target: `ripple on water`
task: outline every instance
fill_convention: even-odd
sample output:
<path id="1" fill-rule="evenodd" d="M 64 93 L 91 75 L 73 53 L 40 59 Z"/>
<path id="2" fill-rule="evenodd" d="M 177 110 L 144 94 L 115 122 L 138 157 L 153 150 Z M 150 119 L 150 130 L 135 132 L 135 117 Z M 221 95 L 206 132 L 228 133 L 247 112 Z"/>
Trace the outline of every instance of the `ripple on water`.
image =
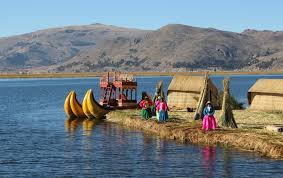
<path id="1" fill-rule="evenodd" d="M 65 79 L 10 80 L 0 80 L 0 109 L 1 113 L 0 126 L 0 177 L 118 177 L 125 177 L 129 176 L 140 177 L 252 177 L 281 177 L 283 168 L 283 162 L 258 157 L 254 154 L 216 147 L 203 147 L 187 144 L 180 144 L 173 141 L 164 140 L 141 132 L 106 123 L 95 123 L 93 127 L 87 128 L 81 123 L 74 123 L 68 128 L 65 124 L 65 115 L 63 109 L 64 98 L 72 88 L 77 91 L 79 101 L 81 101 L 85 92 L 91 87 L 98 92 L 98 78 L 88 78 L 86 79 Z M 238 98 L 245 98 L 247 89 L 259 76 L 247 77 L 249 78 L 231 77 L 232 93 L 235 92 Z M 162 79 L 166 89 L 172 77 L 137 78 L 140 87 L 139 91 L 148 90 L 153 94 L 156 82 Z M 214 82 L 221 88 L 221 77 L 213 77 Z M 236 85 L 241 87 L 241 92 L 235 89 Z"/>

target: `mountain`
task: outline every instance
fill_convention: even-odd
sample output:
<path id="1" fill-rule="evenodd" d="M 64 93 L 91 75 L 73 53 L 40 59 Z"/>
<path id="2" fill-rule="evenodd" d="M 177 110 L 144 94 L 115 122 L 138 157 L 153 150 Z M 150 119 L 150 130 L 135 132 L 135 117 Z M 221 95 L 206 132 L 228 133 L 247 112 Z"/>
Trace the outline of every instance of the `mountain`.
<path id="1" fill-rule="evenodd" d="M 48 68 L 49 66 L 62 64 L 77 55 L 83 50 L 87 50 L 91 51 L 96 49 L 101 43 L 108 41 L 112 41 L 118 37 L 123 38 L 131 38 L 143 36 L 146 31 L 109 26 L 101 24 L 92 24 L 94 25 L 76 26 L 71 26 L 67 27 L 42 30 L 22 35 L 4 38 L 0 38 L 0 70 L 10 70 L 12 71 L 22 69 L 26 69 L 33 70 L 41 67 Z"/>
<path id="2" fill-rule="evenodd" d="M 9 71 L 14 72 L 20 71 L 37 72 L 88 72 L 112 70 L 133 71 L 179 71 L 202 70 L 260 70 L 283 69 L 283 32 L 246 30 L 241 33 L 237 33 L 208 28 L 200 28 L 177 24 L 169 24 L 157 30 L 144 30 L 125 28 L 108 25 L 98 24 L 78 26 L 72 26 L 42 30 L 26 34 L 4 38 L 0 38 L 0 71 L 5 72 Z"/>

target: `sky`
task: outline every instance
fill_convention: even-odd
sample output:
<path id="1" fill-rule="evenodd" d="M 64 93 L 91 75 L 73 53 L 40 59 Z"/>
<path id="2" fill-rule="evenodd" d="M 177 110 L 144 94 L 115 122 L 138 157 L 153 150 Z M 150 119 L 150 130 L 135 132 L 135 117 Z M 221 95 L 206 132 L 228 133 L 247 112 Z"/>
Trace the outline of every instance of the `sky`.
<path id="1" fill-rule="evenodd" d="M 0 37 L 4 37 L 31 32 L 41 29 L 65 26 L 74 25 L 84 25 L 97 23 L 134 28 L 155 30 L 167 24 L 182 24 L 200 27 L 209 27 L 227 31 L 240 32 L 246 29 L 269 30 L 278 31 L 283 30 L 283 0 L 0 0 Z"/>

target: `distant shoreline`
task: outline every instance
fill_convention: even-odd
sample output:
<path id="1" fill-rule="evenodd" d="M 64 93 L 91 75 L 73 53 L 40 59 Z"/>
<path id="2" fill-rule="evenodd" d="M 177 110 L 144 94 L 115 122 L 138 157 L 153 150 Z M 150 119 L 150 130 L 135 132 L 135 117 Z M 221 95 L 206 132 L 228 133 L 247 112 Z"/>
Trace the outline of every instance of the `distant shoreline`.
<path id="1" fill-rule="evenodd" d="M 184 75 L 203 75 L 207 73 L 210 75 L 268 75 L 283 74 L 283 71 L 253 71 L 251 72 L 247 71 L 248 72 L 242 71 L 215 71 L 217 72 L 211 71 L 202 71 L 198 72 L 123 72 L 128 74 L 132 74 L 135 76 L 163 76 Z M 92 72 L 86 73 L 82 72 L 84 73 L 52 73 L 32 74 L 18 74 L 14 73 L 4 74 L 0 74 L 0 78 L 70 78 L 91 77 L 98 77 L 105 73 L 106 72 Z"/>

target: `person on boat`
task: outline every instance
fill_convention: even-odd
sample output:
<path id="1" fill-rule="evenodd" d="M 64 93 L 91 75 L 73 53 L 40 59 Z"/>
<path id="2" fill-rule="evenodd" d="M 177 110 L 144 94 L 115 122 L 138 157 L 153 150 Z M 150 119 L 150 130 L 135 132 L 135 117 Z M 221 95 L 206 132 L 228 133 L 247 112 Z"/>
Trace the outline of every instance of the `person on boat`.
<path id="1" fill-rule="evenodd" d="M 216 120 L 214 116 L 215 110 L 212 105 L 210 101 L 209 100 L 206 104 L 206 105 L 203 111 L 203 115 L 204 115 L 202 123 L 202 129 L 205 131 L 211 130 L 215 130 L 217 126 L 216 124 Z"/>
<path id="2" fill-rule="evenodd" d="M 159 113 L 158 114 L 157 120 L 158 118 L 158 122 L 163 122 L 167 120 L 168 120 L 168 109 L 169 111 L 167 103 L 165 101 L 163 97 L 162 99 L 161 97 L 160 102 L 157 107 L 156 109 Z"/>
<path id="3" fill-rule="evenodd" d="M 126 100 L 126 95 L 123 93 L 122 92 L 119 96 L 119 99 Z"/>
<path id="4" fill-rule="evenodd" d="M 141 111 L 141 115 L 142 119 L 146 119 L 146 120 L 152 117 L 151 108 L 152 104 L 149 100 L 148 96 L 145 96 L 143 100 L 139 103 L 139 105 L 142 109 Z"/>

